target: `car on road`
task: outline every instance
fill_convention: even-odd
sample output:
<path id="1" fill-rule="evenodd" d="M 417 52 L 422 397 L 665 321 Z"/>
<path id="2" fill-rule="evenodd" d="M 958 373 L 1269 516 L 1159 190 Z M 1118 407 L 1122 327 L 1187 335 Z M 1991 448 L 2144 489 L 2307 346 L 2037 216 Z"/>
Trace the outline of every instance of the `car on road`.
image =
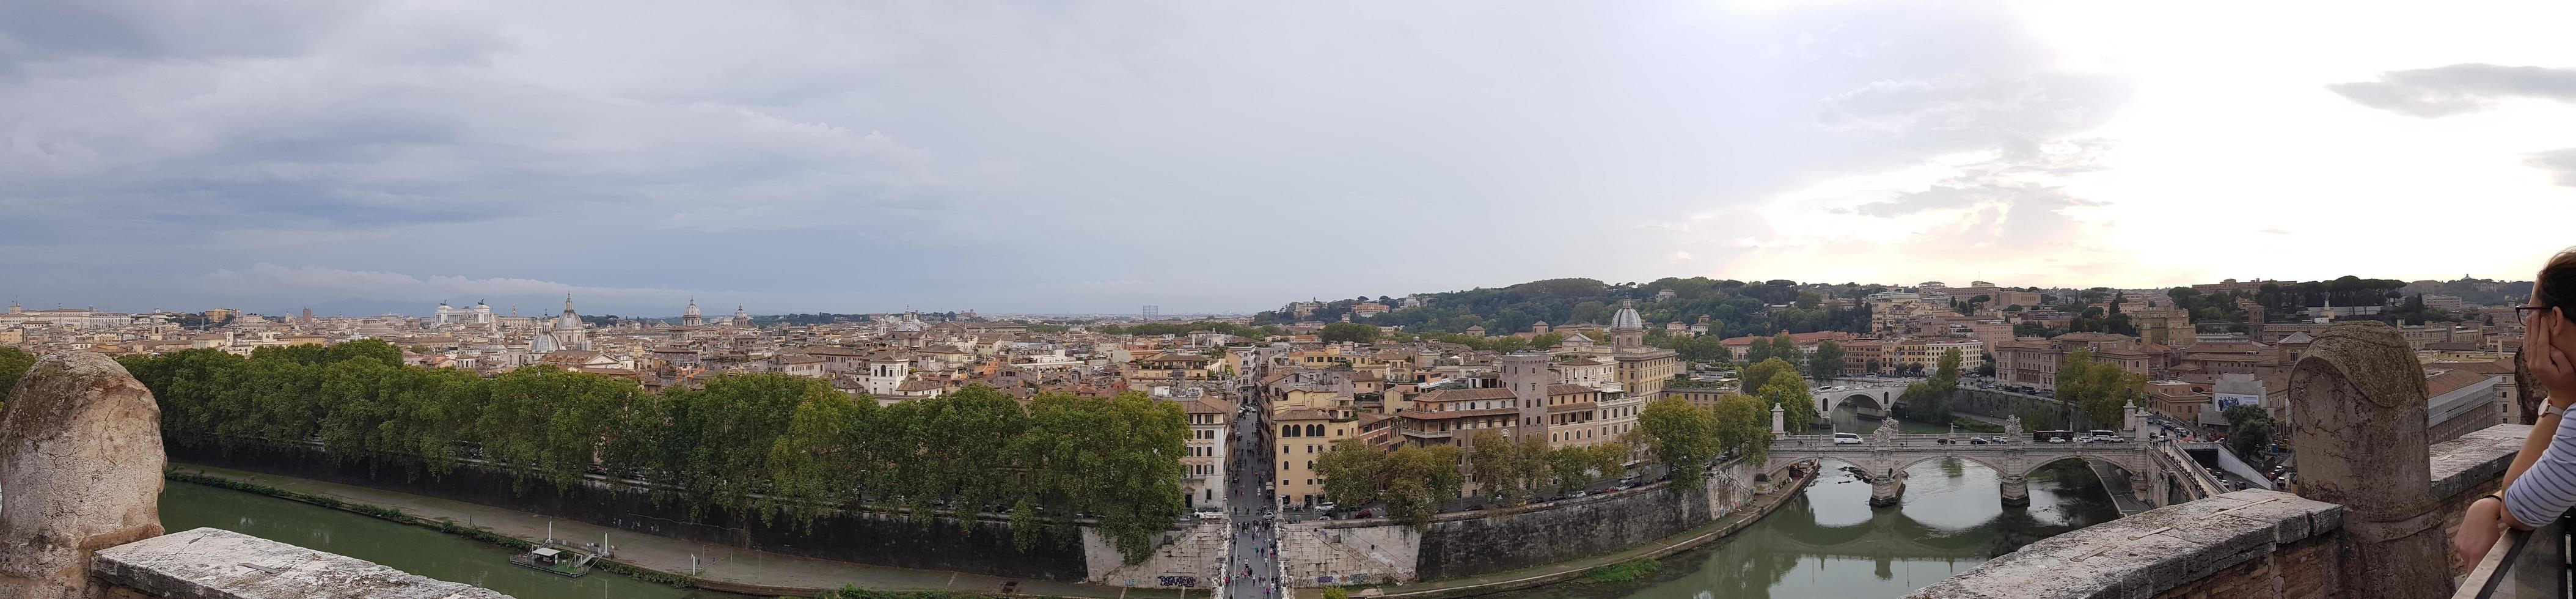
<path id="1" fill-rule="evenodd" d="M 2063 436 L 2050 436 L 2048 439 L 2048 443 L 2059 444 L 2069 443 L 2069 437 Z"/>
<path id="2" fill-rule="evenodd" d="M 1990 443 L 1986 438 L 1980 437 L 1970 437 L 1967 442 L 1968 444 L 1975 445 L 1985 445 Z"/>
<path id="3" fill-rule="evenodd" d="M 1858 434 L 1852 433 L 1833 433 L 1833 442 L 1836 444 L 1862 444 L 1863 440 Z"/>

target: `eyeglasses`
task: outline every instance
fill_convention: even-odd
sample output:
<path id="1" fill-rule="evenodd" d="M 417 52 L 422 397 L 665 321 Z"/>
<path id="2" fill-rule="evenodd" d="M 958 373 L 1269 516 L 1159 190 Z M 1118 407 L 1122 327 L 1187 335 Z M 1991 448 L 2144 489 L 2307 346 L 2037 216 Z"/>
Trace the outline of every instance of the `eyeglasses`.
<path id="1" fill-rule="evenodd" d="M 2550 306 L 2526 305 L 2515 305 L 2513 308 L 2516 312 L 2517 317 L 2521 317 L 2528 312 L 2536 312 L 2550 309 Z"/>

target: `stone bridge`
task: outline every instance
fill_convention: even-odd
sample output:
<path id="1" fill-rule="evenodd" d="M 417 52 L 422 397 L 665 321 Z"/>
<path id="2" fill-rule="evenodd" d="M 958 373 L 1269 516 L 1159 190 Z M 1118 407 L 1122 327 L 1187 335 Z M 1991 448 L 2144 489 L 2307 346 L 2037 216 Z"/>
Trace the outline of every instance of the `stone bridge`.
<path id="1" fill-rule="evenodd" d="M 1901 397 L 1908 384 L 1901 382 L 1873 381 L 1843 381 L 1839 379 L 1828 379 L 1829 384 L 1811 386 L 1810 393 L 1818 403 L 1818 415 L 1831 414 L 1839 404 L 1851 403 L 1859 414 L 1875 418 L 1886 418 L 1889 410 L 1901 405 Z"/>
<path id="2" fill-rule="evenodd" d="M 1873 486 L 1871 506 L 1896 506 L 1904 488 L 1904 470 L 1916 464 L 1932 460 L 1957 459 L 1983 466 L 1998 473 L 2004 505 L 2028 505 L 2027 475 L 2041 466 L 2068 458 L 2110 464 L 2136 477 L 2148 477 L 2156 497 L 2164 495 L 2162 470 L 2152 454 L 2151 442 L 2135 441 L 2119 443 L 2035 443 L 2021 435 L 2016 421 L 2006 435 L 2007 442 L 1984 445 L 1939 442 L 1945 435 L 1896 434 L 1893 423 L 1882 425 L 1878 434 L 1866 436 L 1861 444 L 1835 444 L 1831 435 L 1786 435 L 1776 438 L 1769 451 L 1770 468 L 1796 462 L 1832 460 L 1855 466 Z"/>

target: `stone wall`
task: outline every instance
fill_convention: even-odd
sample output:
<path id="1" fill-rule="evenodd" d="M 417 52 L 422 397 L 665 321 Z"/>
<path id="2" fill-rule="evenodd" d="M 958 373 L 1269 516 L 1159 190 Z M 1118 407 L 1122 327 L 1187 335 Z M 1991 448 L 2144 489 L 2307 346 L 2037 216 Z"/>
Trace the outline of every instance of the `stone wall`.
<path id="1" fill-rule="evenodd" d="M 2068 408 L 2065 402 L 2038 396 L 1971 387 L 1959 389 L 1950 406 L 1956 411 L 1995 418 L 2007 418 L 2023 414 L 2024 409 L 2035 409 L 2054 414 L 2063 413 L 2075 421 L 2068 429 L 2080 429 L 2093 428 L 2084 422 L 2079 410 Z M 2027 426 L 2034 430 L 2037 426 Z"/>
<path id="2" fill-rule="evenodd" d="M 876 512 L 843 512 L 815 519 L 809 528 L 783 516 L 768 522 L 756 515 L 711 508 L 692 519 L 686 507 L 636 487 L 614 488 L 595 482 L 559 492 L 547 484 L 518 482 L 507 473 L 467 466 L 439 478 L 406 476 L 398 467 L 377 468 L 365 462 L 336 464 L 324 452 L 308 447 L 251 446 L 224 452 L 200 448 L 170 448 L 171 460 L 390 490 L 565 518 L 654 535 L 824 559 L 909 568 L 969 572 L 1003 576 L 1068 581 L 1085 580 L 1093 573 L 1084 543 L 1048 539 L 1025 553 L 1015 546 L 1007 520 L 982 519 L 963 525 L 945 518 L 926 524 L 909 521 L 904 515 Z"/>
<path id="3" fill-rule="evenodd" d="M 1929 599 L 1989 598 L 2038 599 L 2090 597 L 2303 598 L 2347 596 L 2347 577 L 2337 564 L 2338 551 L 2348 541 L 2343 506 L 2272 491 L 2246 490 L 2167 507 L 2045 539 L 1908 596 Z M 2456 530 L 2465 504 L 2494 489 L 2530 427 L 2526 425 L 2498 425 L 2428 447 L 2432 493 L 2446 533 Z"/>
<path id="4" fill-rule="evenodd" d="M 1755 465 L 1739 461 L 1723 464 L 1697 488 L 1678 488 L 1664 482 L 1612 494 L 1503 509 L 1441 515 L 1424 531 L 1387 519 L 1306 522 L 1286 525 L 1281 528 L 1281 551 L 1286 560 L 1283 578 L 1292 586 L 1305 587 L 1447 579 L 1520 569 L 1611 553 L 1681 533 L 1742 509 L 1752 501 Z"/>
<path id="5" fill-rule="evenodd" d="M 1157 539 L 1158 549 L 1144 561 L 1135 565 L 1126 565 L 1110 540 L 1089 527 L 1081 530 L 1087 570 L 1086 581 L 1129 587 L 1157 587 L 1202 588 L 1215 586 L 1215 581 L 1208 579 L 1219 573 L 1219 564 L 1225 555 L 1229 538 L 1228 525 L 1221 520 L 1210 520 L 1167 532 Z"/>
<path id="6" fill-rule="evenodd" d="M 1383 519 L 1337 521 L 1312 521 L 1282 525 L 1279 537 L 1283 570 L 1282 579 L 1292 586 L 1303 587 L 1384 583 L 1419 580 L 1419 563 L 1422 535 L 1413 527 Z"/>

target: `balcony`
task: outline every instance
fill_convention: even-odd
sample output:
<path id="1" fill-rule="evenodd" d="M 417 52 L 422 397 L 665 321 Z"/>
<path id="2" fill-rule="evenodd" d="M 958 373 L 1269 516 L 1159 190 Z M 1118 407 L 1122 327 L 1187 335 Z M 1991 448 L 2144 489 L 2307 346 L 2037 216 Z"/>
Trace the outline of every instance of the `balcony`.
<path id="1" fill-rule="evenodd" d="M 2459 585 L 2453 597 L 2457 599 L 2523 599 L 2576 597 L 2576 584 L 2571 584 L 2570 554 L 2571 542 L 2571 515 L 2561 515 L 2540 528 L 2529 531 L 2511 531 L 2504 535 Z"/>

